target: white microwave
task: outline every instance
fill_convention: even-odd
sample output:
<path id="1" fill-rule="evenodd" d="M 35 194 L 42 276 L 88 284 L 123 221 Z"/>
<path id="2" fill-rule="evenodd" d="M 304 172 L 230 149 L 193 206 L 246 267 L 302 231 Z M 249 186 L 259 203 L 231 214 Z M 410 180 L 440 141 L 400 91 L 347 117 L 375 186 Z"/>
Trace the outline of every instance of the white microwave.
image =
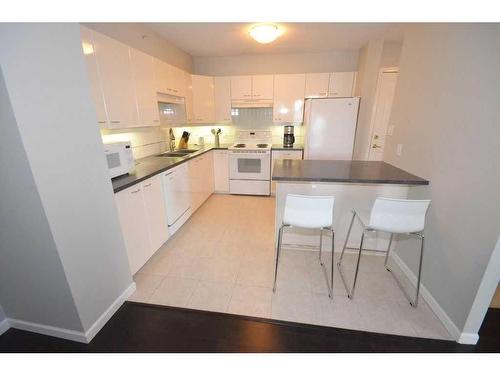
<path id="1" fill-rule="evenodd" d="M 130 142 L 117 142 L 111 143 L 104 144 L 105 153 L 107 161 L 109 171 L 111 178 L 112 178 L 132 172 L 134 168 L 134 163 L 132 151 L 131 144 Z"/>

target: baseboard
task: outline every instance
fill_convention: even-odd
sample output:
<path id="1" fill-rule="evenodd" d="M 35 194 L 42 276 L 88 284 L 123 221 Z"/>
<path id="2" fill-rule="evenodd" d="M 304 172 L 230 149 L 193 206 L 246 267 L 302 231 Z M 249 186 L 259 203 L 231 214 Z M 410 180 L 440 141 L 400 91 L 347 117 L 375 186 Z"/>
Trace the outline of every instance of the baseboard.
<path id="1" fill-rule="evenodd" d="M 7 318 L 6 318 L 0 322 L 0 335 L 1 335 L 7 331 L 10 327 L 9 323 Z"/>
<path id="2" fill-rule="evenodd" d="M 127 288 L 95 322 L 86 332 L 71 330 L 47 325 L 39 324 L 10 318 L 3 320 L 8 322 L 6 330 L 10 327 L 46 335 L 84 343 L 89 343 L 106 323 L 126 300 L 131 295 L 135 292 L 136 288 L 135 282 L 132 282 Z M 0 329 L 4 323 L 2 321 Z M 2 333 L 1 328 L 0 333 Z"/>
<path id="3" fill-rule="evenodd" d="M 123 304 L 136 290 L 136 285 L 133 281 L 125 290 L 111 305 L 96 321 L 85 333 L 86 342 L 89 343 L 102 328 L 107 322 L 114 314 Z"/>
<path id="4" fill-rule="evenodd" d="M 420 289 L 420 296 L 424 299 L 435 314 L 445 327 L 450 335 L 455 341 L 460 342 L 461 332 L 442 308 L 432 295 L 422 283 Z M 413 272 L 409 268 L 398 255 L 393 252 L 391 255 L 391 257 L 396 263 L 400 269 L 405 275 L 414 287 L 416 286 L 417 282 L 417 278 Z"/>
<path id="5" fill-rule="evenodd" d="M 476 333 L 462 333 L 459 338 L 457 343 L 469 345 L 474 345 L 478 342 L 479 338 L 479 335 Z"/>
<path id="6" fill-rule="evenodd" d="M 85 336 L 84 332 L 56 327 L 47 325 L 39 324 L 31 322 L 20 320 L 8 318 L 8 320 L 10 327 L 27 331 L 46 335 L 79 342 L 87 343 L 87 340 Z"/>

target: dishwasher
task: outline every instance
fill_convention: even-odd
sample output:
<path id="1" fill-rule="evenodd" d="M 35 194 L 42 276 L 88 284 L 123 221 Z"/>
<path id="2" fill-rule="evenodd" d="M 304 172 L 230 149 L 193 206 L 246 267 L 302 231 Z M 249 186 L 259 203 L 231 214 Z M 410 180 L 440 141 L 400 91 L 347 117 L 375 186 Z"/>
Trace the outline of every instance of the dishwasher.
<path id="1" fill-rule="evenodd" d="M 163 188 L 165 199 L 165 204 L 169 234 L 172 235 L 184 224 L 191 215 L 189 181 L 188 166 L 187 162 L 163 173 L 162 177 L 163 183 Z"/>

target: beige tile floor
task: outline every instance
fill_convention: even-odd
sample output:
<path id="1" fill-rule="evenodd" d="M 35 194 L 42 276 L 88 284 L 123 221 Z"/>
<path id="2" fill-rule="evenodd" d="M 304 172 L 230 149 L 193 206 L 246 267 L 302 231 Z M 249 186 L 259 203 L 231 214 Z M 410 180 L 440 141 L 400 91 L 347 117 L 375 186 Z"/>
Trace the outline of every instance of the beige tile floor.
<path id="1" fill-rule="evenodd" d="M 280 261 L 276 294 L 272 292 L 274 265 L 274 198 L 222 195 L 212 195 L 189 220 L 150 260 L 134 277 L 137 284 L 137 290 L 130 300 L 156 304 L 222 312 L 367 331 L 432 338 L 451 339 L 446 330 L 422 298 L 417 309 L 413 309 L 383 266 L 383 256 L 367 255 L 362 258 L 355 298 L 349 301 L 337 271 L 334 277 L 334 296 L 333 301 L 328 298 L 325 275 L 318 262 L 318 252 L 308 250 L 284 249 Z M 353 254 L 346 254 L 345 263 L 346 274 L 353 270 L 355 258 Z M 325 252 L 323 256 L 326 264 L 331 260 L 331 252 Z"/>

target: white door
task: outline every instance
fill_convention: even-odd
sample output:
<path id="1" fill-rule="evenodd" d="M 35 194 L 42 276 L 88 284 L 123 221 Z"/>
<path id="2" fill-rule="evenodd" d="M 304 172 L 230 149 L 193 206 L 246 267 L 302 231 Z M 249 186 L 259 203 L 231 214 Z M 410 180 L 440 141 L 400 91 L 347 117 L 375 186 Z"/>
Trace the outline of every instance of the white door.
<path id="1" fill-rule="evenodd" d="M 330 73 L 308 73 L 306 75 L 305 94 L 305 98 L 317 98 L 326 97 L 328 94 L 329 85 Z"/>
<path id="2" fill-rule="evenodd" d="M 138 120 L 137 117 L 136 100 L 133 82 L 131 64 L 129 54 L 129 48 L 125 45 L 99 33 L 94 33 L 94 45 L 98 66 L 108 117 L 108 127 L 113 128 L 125 128 L 137 125 Z"/>
<path id="3" fill-rule="evenodd" d="M 143 192 L 140 184 L 138 184 L 115 194 L 115 199 L 117 206 L 121 227 L 128 256 L 131 273 L 134 274 L 147 262 L 151 255 L 151 247 L 148 229 L 148 219 L 145 206 Z"/>
<path id="4" fill-rule="evenodd" d="M 103 94 L 102 90 L 94 48 L 93 33 L 90 29 L 81 26 L 81 32 L 82 46 L 87 68 L 92 97 L 96 110 L 98 124 L 103 127 L 106 127 L 107 121 Z"/>
<path id="5" fill-rule="evenodd" d="M 369 152 L 369 160 L 382 160 L 390 115 L 396 86 L 398 77 L 398 72 L 382 72 L 379 77 L 375 107 L 372 125 L 371 140 Z"/>
<path id="6" fill-rule="evenodd" d="M 138 121 L 137 126 L 159 126 L 160 122 L 158 106 L 156 95 L 155 78 L 153 68 L 153 58 L 150 56 L 131 47 L 130 52 L 134 83 L 137 99 Z"/>
<path id="7" fill-rule="evenodd" d="M 352 97 L 353 95 L 356 75 L 356 72 L 335 72 L 330 74 L 329 91 L 328 97 Z"/>
<path id="8" fill-rule="evenodd" d="M 193 123 L 206 123 L 213 122 L 215 117 L 214 83 L 213 78 L 214 77 L 198 75 L 192 75 L 192 87 L 193 109 Z"/>
<path id="9" fill-rule="evenodd" d="M 253 75 L 252 78 L 252 99 L 257 100 L 272 100 L 274 92 L 274 75 Z"/>
<path id="10" fill-rule="evenodd" d="M 231 104 L 230 77 L 214 77 L 214 86 L 215 108 L 215 121 L 220 122 L 231 122 Z"/>
<path id="11" fill-rule="evenodd" d="M 213 150 L 214 175 L 214 188 L 215 192 L 224 193 L 229 193 L 229 171 L 228 150 Z"/>
<path id="12" fill-rule="evenodd" d="M 273 122 L 283 123 L 302 122 L 303 120 L 304 97 L 305 83 L 305 74 L 283 74 L 283 75 L 274 75 L 274 92 L 273 115 Z"/>
<path id="13" fill-rule="evenodd" d="M 164 198 L 160 175 L 157 175 L 144 181 L 141 184 L 144 196 L 144 200 L 146 209 L 151 248 L 150 254 L 153 255 L 169 238 Z"/>
<path id="14" fill-rule="evenodd" d="M 233 76 L 230 78 L 231 82 L 231 100 L 238 100 L 251 99 L 252 95 L 252 76 Z"/>

